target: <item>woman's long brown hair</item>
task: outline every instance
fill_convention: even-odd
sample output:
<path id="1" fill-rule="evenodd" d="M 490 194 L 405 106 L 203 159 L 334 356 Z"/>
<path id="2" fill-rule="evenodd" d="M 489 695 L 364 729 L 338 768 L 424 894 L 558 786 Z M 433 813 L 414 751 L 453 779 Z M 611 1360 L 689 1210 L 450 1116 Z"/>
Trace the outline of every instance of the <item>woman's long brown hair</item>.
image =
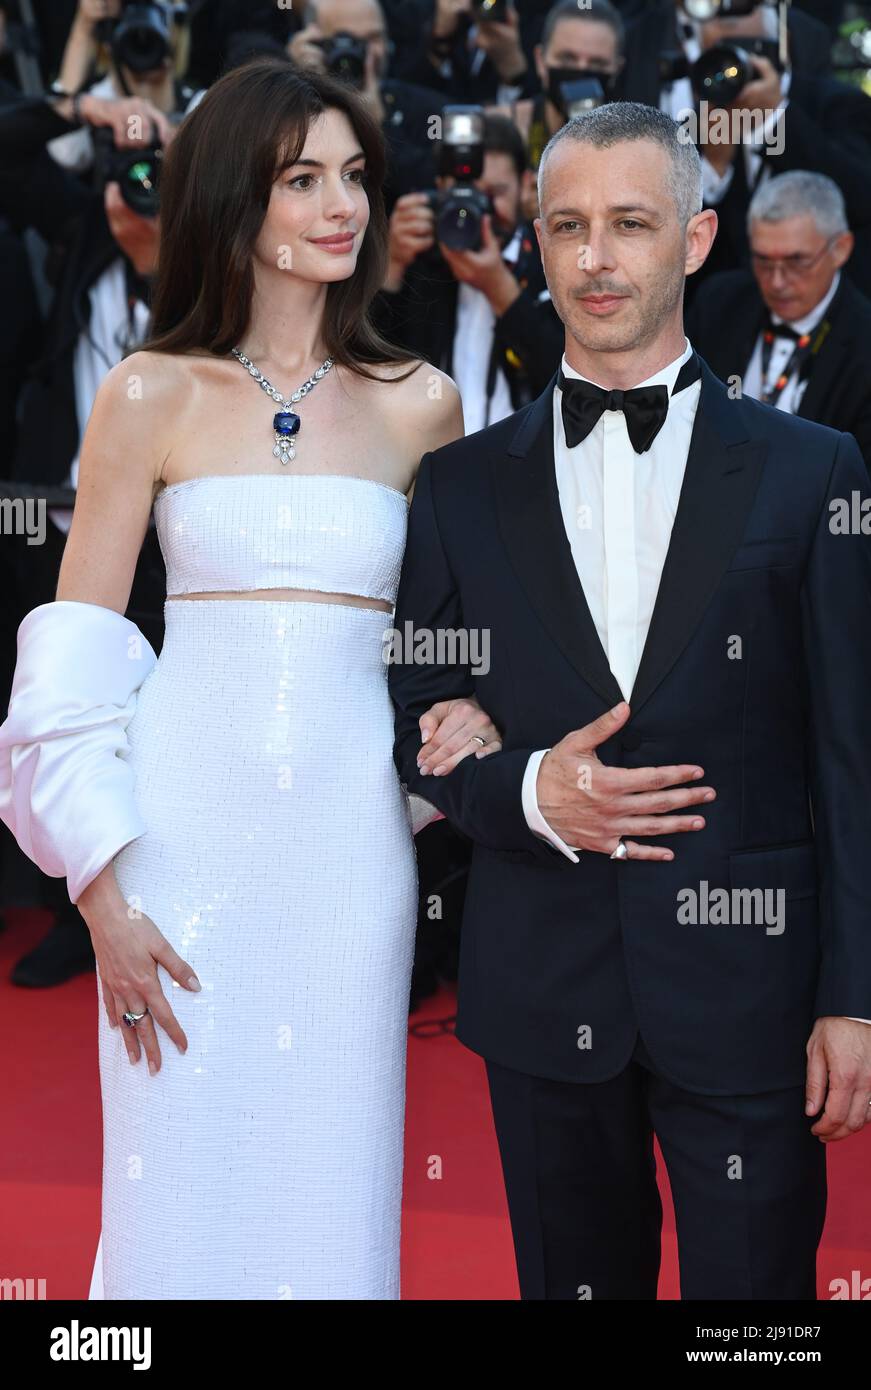
<path id="1" fill-rule="evenodd" d="M 353 275 L 327 287 L 323 335 L 329 356 L 358 375 L 377 380 L 366 364 L 416 362 L 403 379 L 416 371 L 421 362 L 388 342 L 373 325 L 368 311 L 385 278 L 388 256 L 388 229 L 383 197 L 386 157 L 381 127 L 352 88 L 329 76 L 294 68 L 289 59 L 256 58 L 220 78 L 182 122 L 167 152 L 161 179 L 161 241 L 149 336 L 141 350 L 181 353 L 199 349 L 223 356 L 242 341 L 248 328 L 254 284 L 253 255 L 276 178 L 301 156 L 310 122 L 329 108 L 345 112 L 365 154 L 370 216 Z"/>

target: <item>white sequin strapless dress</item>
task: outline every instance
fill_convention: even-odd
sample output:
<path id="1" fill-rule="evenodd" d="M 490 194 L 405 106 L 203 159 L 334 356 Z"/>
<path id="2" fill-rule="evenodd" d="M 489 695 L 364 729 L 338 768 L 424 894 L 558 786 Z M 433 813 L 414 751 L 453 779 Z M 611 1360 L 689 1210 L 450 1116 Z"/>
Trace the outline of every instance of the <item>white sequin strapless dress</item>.
<path id="1" fill-rule="evenodd" d="M 160 980 L 190 1044 L 184 1057 L 159 1028 L 163 1068 L 152 1078 L 143 1059 L 134 1067 L 100 1003 L 99 1052 L 104 1118 L 103 1223 L 90 1297 L 113 1299 L 398 1299 L 407 1010 L 417 906 L 416 867 L 408 806 L 392 760 L 393 722 L 382 644 L 392 616 L 384 611 L 313 601 L 270 601 L 247 598 L 167 601 L 165 645 L 141 689 L 128 733 L 137 804 L 148 829 L 116 855 L 115 872 L 124 897 L 148 915 L 199 975 L 202 993 L 184 991 L 159 967 Z M 395 599 L 406 534 L 407 502 L 391 487 L 347 476 L 251 475 L 197 478 L 166 488 L 155 501 L 155 519 L 167 569 L 167 595 L 287 587 Z"/>

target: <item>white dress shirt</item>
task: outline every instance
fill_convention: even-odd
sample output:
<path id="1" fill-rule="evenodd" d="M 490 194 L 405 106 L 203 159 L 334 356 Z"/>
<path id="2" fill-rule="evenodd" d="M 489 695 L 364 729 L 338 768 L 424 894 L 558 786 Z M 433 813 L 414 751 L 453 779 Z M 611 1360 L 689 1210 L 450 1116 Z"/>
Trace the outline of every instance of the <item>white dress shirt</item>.
<path id="1" fill-rule="evenodd" d="M 577 571 L 597 633 L 624 698 L 629 699 L 641 659 L 678 504 L 701 386 L 698 380 L 670 399 L 667 418 L 647 453 L 636 454 L 629 439 L 623 411 L 606 411 L 590 434 L 573 448 L 567 447 L 562 417 L 562 393 L 558 385 L 553 392 L 554 460 L 561 512 Z M 531 755 L 522 786 L 523 809 L 528 825 L 576 863 L 579 856 L 552 830 L 538 808 L 535 790 L 538 769 L 547 749 Z M 682 355 L 638 386 L 663 384 L 670 394 L 680 370 L 693 353 L 687 340 Z M 561 368 L 565 376 L 584 380 L 562 356 Z"/>
<path id="2" fill-rule="evenodd" d="M 763 389 L 771 389 L 787 365 L 795 347 L 795 343 L 787 338 L 778 338 L 773 345 L 768 374 L 764 382 L 762 374 L 762 358 L 763 336 L 760 332 L 745 373 L 743 387 L 744 393 L 756 399 L 761 399 Z M 811 333 L 822 320 L 840 285 L 840 272 L 838 270 L 826 295 L 809 314 L 800 320 L 786 321 L 776 314 L 771 314 L 772 321 L 776 324 L 787 322 L 799 334 Z M 774 405 L 786 413 L 796 414 L 807 386 L 807 379 L 800 382 L 793 373 Z"/>
<path id="3" fill-rule="evenodd" d="M 452 359 L 452 376 L 458 387 L 462 401 L 466 436 L 505 418 L 514 412 L 509 386 L 501 366 L 497 367 L 493 392 L 488 404 L 486 393 L 486 379 L 493 342 L 496 316 L 485 294 L 471 285 L 459 282 Z M 515 263 L 519 254 L 522 233 L 520 227 L 503 251 L 502 260 L 509 264 Z"/>

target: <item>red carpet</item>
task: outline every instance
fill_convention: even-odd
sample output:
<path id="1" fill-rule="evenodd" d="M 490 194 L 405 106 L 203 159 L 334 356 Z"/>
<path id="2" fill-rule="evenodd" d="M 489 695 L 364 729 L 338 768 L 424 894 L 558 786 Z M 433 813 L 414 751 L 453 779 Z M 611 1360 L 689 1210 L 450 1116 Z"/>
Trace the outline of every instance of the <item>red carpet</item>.
<path id="1" fill-rule="evenodd" d="M 49 921 L 45 913 L 9 912 L 9 930 L 0 933 L 0 1108 L 3 1139 L 0 1149 L 0 1278 L 45 1278 L 47 1299 L 85 1299 L 99 1230 L 100 1108 L 96 1050 L 96 982 L 91 974 L 49 991 L 14 989 L 8 979 L 13 962 L 36 942 Z M 517 1299 L 510 1234 L 482 1061 L 451 1037 L 434 1029 L 431 1038 L 413 1035 L 410 1042 L 403 1243 L 403 1297 L 410 1300 Z M 829 1149 L 829 1212 L 818 1265 L 820 1298 L 828 1298 L 831 1278 L 871 1277 L 871 1200 L 866 1179 L 871 1163 L 871 1126 L 863 1133 Z M 671 1198 L 659 1163 L 665 1210 L 660 1299 L 679 1296 Z M 414 1025 L 453 1013 L 453 995 L 444 991 L 414 1016 Z"/>

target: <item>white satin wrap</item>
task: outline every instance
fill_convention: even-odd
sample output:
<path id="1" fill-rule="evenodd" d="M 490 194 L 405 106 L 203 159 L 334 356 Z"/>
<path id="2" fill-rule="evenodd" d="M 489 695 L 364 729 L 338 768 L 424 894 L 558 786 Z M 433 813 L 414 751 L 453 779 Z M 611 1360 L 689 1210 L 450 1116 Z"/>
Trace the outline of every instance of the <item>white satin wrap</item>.
<path id="1" fill-rule="evenodd" d="M 70 900 L 75 904 L 86 887 L 126 844 L 143 834 L 147 828 L 134 801 L 134 773 L 126 760 L 129 748 L 125 731 L 134 713 L 139 688 L 158 662 L 155 652 L 136 624 L 114 610 L 90 603 L 57 600 L 34 608 L 20 623 L 17 640 L 17 658 L 8 715 L 0 730 L 0 815 L 23 851 L 47 876 L 66 877 Z"/>

